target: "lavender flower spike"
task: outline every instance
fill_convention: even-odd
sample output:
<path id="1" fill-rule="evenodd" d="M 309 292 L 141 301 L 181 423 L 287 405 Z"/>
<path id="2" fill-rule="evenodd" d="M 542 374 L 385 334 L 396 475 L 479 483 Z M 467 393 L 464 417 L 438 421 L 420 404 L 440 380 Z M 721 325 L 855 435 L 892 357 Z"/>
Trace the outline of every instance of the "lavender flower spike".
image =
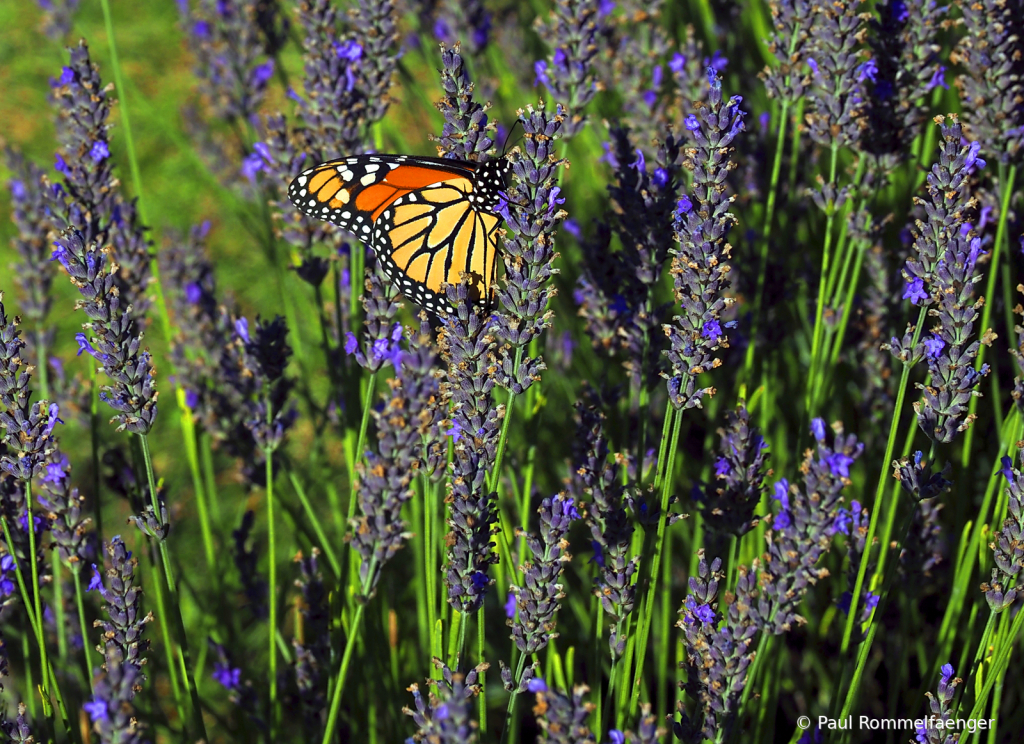
<path id="1" fill-rule="evenodd" d="M 4 445 L 0 452 L 0 470 L 23 483 L 43 472 L 45 462 L 56 449 L 56 439 L 53 435 L 54 426 L 59 422 L 57 406 L 44 401 L 30 402 L 31 392 L 29 388 L 31 368 L 26 368 L 21 353 L 25 346 L 19 327 L 19 318 L 8 318 L 3 302 L 3 295 L 0 291 L 0 402 L 3 406 L 0 419 L 4 432 L 0 441 Z"/>
<path id="2" fill-rule="evenodd" d="M 990 582 L 983 584 L 981 588 L 992 611 L 1001 612 L 1012 606 L 1017 598 L 1019 593 L 1017 586 L 1024 562 L 1024 477 L 1019 469 L 1013 467 L 1011 458 L 1003 457 L 1003 473 L 1007 480 L 1007 516 L 1002 525 L 1002 529 L 995 536 L 991 545 L 995 564 L 992 570 Z"/>
<path id="3" fill-rule="evenodd" d="M 510 586 L 510 593 L 518 610 L 518 617 L 507 622 L 512 628 L 512 639 L 522 653 L 531 655 L 543 649 L 555 636 L 555 617 L 560 599 L 565 596 L 559 580 L 565 565 L 571 558 L 568 549 L 567 535 L 571 522 L 581 517 L 573 498 L 564 493 L 553 497 L 545 498 L 538 509 L 540 520 L 539 538 L 531 533 L 524 537 L 534 559 L 524 565 L 524 587 Z M 517 528 L 517 536 L 523 536 L 522 530 Z"/>
<path id="4" fill-rule="evenodd" d="M 135 307 L 135 323 L 141 328 L 149 302 L 145 292 L 151 279 L 149 245 L 134 201 L 126 201 L 121 194 L 110 149 L 110 114 L 112 85 L 103 86 L 98 68 L 91 60 L 88 48 L 83 41 L 78 46 L 69 49 L 70 61 L 56 81 L 51 94 L 51 102 L 57 110 L 57 134 L 62 146 L 57 155 L 56 169 L 63 175 L 63 185 L 55 184 L 48 194 L 55 228 L 71 227 L 81 231 L 85 245 L 93 243 L 111 252 L 111 263 L 117 263 L 119 271 L 110 271 L 122 304 Z"/>
<path id="5" fill-rule="evenodd" d="M 991 330 L 982 329 L 979 339 L 972 340 L 975 325 L 979 320 L 983 298 L 974 299 L 974 285 L 982 279 L 977 264 L 983 254 L 980 237 L 976 237 L 962 210 L 944 224 L 936 225 L 935 236 L 936 263 L 928 287 L 934 307 L 928 311 L 938 322 L 922 342 L 930 376 L 930 385 L 917 384 L 923 392 L 921 401 L 914 404 L 919 426 L 925 434 L 938 443 L 948 443 L 970 426 L 975 416 L 968 413 L 971 397 L 981 395 L 977 388 L 990 369 L 986 363 L 977 371 L 974 365 L 982 344 L 989 345 L 995 337 Z M 948 126 L 938 117 L 944 138 L 943 159 L 947 158 L 947 150 L 958 151 L 951 167 L 961 164 L 965 171 L 981 161 L 977 159 L 977 143 L 962 144 L 962 127 L 953 116 Z M 929 174 L 929 191 L 934 206 L 951 195 L 947 192 L 939 192 L 932 180 Z M 928 227 L 933 228 L 930 214 Z"/>
<path id="6" fill-rule="evenodd" d="M 963 23 L 967 31 L 950 57 L 950 61 L 963 66 L 965 73 L 956 80 L 961 102 L 971 111 L 970 124 L 984 151 L 998 157 L 1002 163 L 1022 165 L 1024 157 L 1024 108 L 1020 105 L 1024 94 L 1024 57 L 1019 49 L 1024 28 L 1020 3 L 1003 0 L 983 0 L 958 3 L 963 15 Z"/>
<path id="7" fill-rule="evenodd" d="M 927 691 L 926 695 L 929 700 L 929 716 L 922 718 L 917 729 L 915 740 L 923 744 L 955 744 L 961 736 L 954 732 L 956 722 L 952 720 L 954 715 L 953 704 L 956 688 L 963 680 L 954 677 L 955 673 L 952 665 L 947 663 L 942 666 L 937 696 Z M 933 721 L 940 724 L 934 726 Z"/>
<path id="8" fill-rule="evenodd" d="M 12 243 L 20 258 L 19 263 L 12 267 L 14 280 L 21 290 L 21 304 L 23 317 L 29 320 L 35 331 L 40 332 L 50 309 L 51 303 L 50 293 L 54 272 L 49 262 L 50 246 L 47 234 L 51 228 L 46 213 L 46 200 L 44 194 L 43 171 L 10 147 L 5 149 L 8 170 L 15 176 L 8 183 L 11 195 L 12 219 L 18 229 Z M 37 367 L 45 364 L 47 360 L 37 360 Z"/>
<path id="9" fill-rule="evenodd" d="M 669 398 L 677 410 L 701 406 L 701 398 L 714 393 L 714 388 L 696 389 L 697 375 L 722 364 L 713 352 L 728 345 L 728 337 L 720 319 L 722 311 L 734 302 L 722 295 L 728 286 L 730 247 L 726 240 L 726 233 L 736 222 L 734 215 L 727 211 L 734 197 L 725 197 L 727 175 L 734 167 L 732 142 L 744 128 L 743 119 L 745 113 L 739 107 L 741 99 L 734 96 L 727 102 L 722 102 L 721 81 L 716 71 L 709 67 L 707 72 L 710 88 L 708 103 L 696 102 L 698 115 L 689 114 L 685 125 L 696 145 L 685 150 L 684 166 L 693 172 L 693 199 L 683 195 L 676 210 L 676 227 L 679 246 L 671 262 L 675 297 L 683 313 L 674 317 L 674 323 L 663 327 L 671 343 L 667 354 L 671 367 L 668 382 Z"/>
<path id="10" fill-rule="evenodd" d="M 487 475 L 494 462 L 503 408 L 495 408 L 492 403 L 492 391 L 495 383 L 492 359 L 495 342 L 486 321 L 470 310 L 468 284 L 464 282 L 456 287 L 448 287 L 448 298 L 458 315 L 447 317 L 438 341 L 442 356 L 448 367 L 447 380 L 441 386 L 442 400 L 451 401 L 452 410 L 453 458 L 449 480 L 450 526 L 446 579 L 449 603 L 464 615 L 480 609 L 487 589 L 493 581 L 487 575 L 488 567 L 499 560 L 492 549 L 492 535 L 498 529 L 495 493 L 488 488 Z"/>
<path id="11" fill-rule="evenodd" d="M 418 728 L 417 740 L 447 744 L 476 744 L 478 724 L 471 718 L 475 704 L 472 698 L 479 694 L 478 678 L 488 665 L 482 664 L 463 675 L 454 673 L 442 666 L 442 679 L 436 682 L 428 680 L 428 684 L 437 687 L 426 699 L 415 683 L 408 687 L 414 698 L 415 709 L 404 707 L 401 711 L 412 718 Z"/>
<path id="12" fill-rule="evenodd" d="M 20 703 L 18 709 L 18 715 L 16 719 L 12 720 L 7 717 L 5 706 L 0 706 L 0 734 L 6 737 L 13 744 L 30 744 L 35 741 L 32 735 L 26 716 L 26 704 Z M 4 637 L 0 633 L 0 696 L 4 690 L 3 679 L 9 676 L 7 651 Z"/>
<path id="13" fill-rule="evenodd" d="M 86 351 L 99 362 L 112 384 L 105 386 L 99 397 L 117 412 L 112 420 L 117 422 L 119 431 L 124 429 L 144 435 L 151 430 L 157 414 L 157 392 L 155 388 L 155 368 L 149 351 L 142 348 L 143 333 L 137 329 L 132 306 L 122 306 L 122 296 L 114 285 L 119 266 L 95 243 L 86 244 L 78 229 L 70 228 L 60 234 L 52 257 L 63 265 L 71 281 L 83 296 L 75 307 L 84 311 L 91 321 L 82 326 L 87 333 L 78 333 L 79 354 Z"/>
<path id="14" fill-rule="evenodd" d="M 564 201 L 556 182 L 557 169 L 564 163 L 554 155 L 554 144 L 561 136 L 564 119 L 560 105 L 553 114 L 529 106 L 518 112 L 524 131 L 523 154 L 515 159 L 512 166 L 514 185 L 508 189 L 507 198 L 498 208 L 508 228 L 502 255 L 505 266 L 505 285 L 497 292 L 503 310 L 497 314 L 493 333 L 503 343 L 496 378 L 499 385 L 518 395 L 524 393 L 537 379 L 545 366 L 542 359 L 522 358 L 525 348 L 549 326 L 552 313 L 547 308 L 555 292 L 553 280 L 558 271 L 553 264 L 558 255 L 554 249 L 554 236 L 567 214 L 560 206 Z"/>
<path id="15" fill-rule="evenodd" d="M 116 741 L 125 744 L 139 744 L 144 740 L 139 729 L 132 701 L 146 679 L 142 671 L 149 642 L 142 637 L 145 625 L 153 619 L 152 614 L 142 615 L 141 604 L 141 590 L 135 586 L 134 574 L 137 562 L 120 537 L 114 537 L 106 548 L 111 560 L 111 566 L 107 571 L 107 585 L 100 590 L 106 603 L 109 620 L 95 622 L 103 631 L 103 650 L 105 661 L 94 684 L 92 700 L 84 704 L 83 708 L 90 718 L 93 728 L 102 741 Z"/>
<path id="16" fill-rule="evenodd" d="M 579 133 L 587 122 L 582 112 L 599 90 L 595 68 L 607 30 L 606 13 L 602 13 L 603 3 L 598 0 L 557 0 L 550 19 L 536 23 L 541 36 L 554 51 L 550 62 L 542 60 L 535 63 L 538 82 L 543 82 L 557 101 L 565 102 L 566 116 L 563 137 L 572 137 Z"/>

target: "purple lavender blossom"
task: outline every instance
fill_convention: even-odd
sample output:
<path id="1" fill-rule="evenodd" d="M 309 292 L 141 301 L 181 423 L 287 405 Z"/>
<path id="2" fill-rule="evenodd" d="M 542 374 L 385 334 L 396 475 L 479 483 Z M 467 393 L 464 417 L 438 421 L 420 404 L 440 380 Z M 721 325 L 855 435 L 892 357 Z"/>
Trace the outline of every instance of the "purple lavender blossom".
<path id="1" fill-rule="evenodd" d="M 59 162 L 63 162 L 63 186 L 55 186 L 49 193 L 49 206 L 55 229 L 71 227 L 82 233 L 84 245 L 95 244 L 109 251 L 107 261 L 118 269 L 110 272 L 122 307 L 132 307 L 135 323 L 141 330 L 149 303 L 146 293 L 150 278 L 149 245 L 134 202 L 121 197 L 111 158 L 95 156 L 109 151 L 110 87 L 102 84 L 97 66 L 92 63 L 87 46 L 82 42 L 70 50 L 70 63 L 51 92 L 51 102 L 57 112 L 57 134 L 62 146 L 58 154 Z"/>
<path id="2" fill-rule="evenodd" d="M 712 486 L 707 489 L 700 504 L 706 525 L 709 541 L 714 542 L 716 551 L 721 552 L 729 535 L 742 536 L 754 526 L 753 512 L 761 500 L 769 457 L 767 445 L 758 428 L 751 426 L 746 405 L 741 401 L 736 410 L 727 414 L 725 427 L 717 429 L 721 439 L 719 450 L 721 455 L 716 464 L 716 478 Z"/>
<path id="3" fill-rule="evenodd" d="M 451 421 L 463 435 L 453 445 L 453 460 L 450 466 L 451 500 L 450 504 L 448 564 L 445 576 L 449 603 L 463 614 L 480 610 L 490 580 L 480 581 L 490 565 L 498 560 L 491 547 L 492 534 L 498 529 L 495 493 L 488 488 L 487 477 L 495 459 L 500 420 L 491 398 L 495 382 L 490 360 L 495 344 L 487 322 L 470 310 L 468 285 L 464 282 L 448 289 L 448 300 L 456 310 L 456 315 L 447 317 L 438 339 L 442 357 L 447 365 L 447 379 L 441 386 L 442 400 L 452 403 Z"/>
<path id="4" fill-rule="evenodd" d="M 182 18 L 186 38 L 196 63 L 194 71 L 202 95 L 209 105 L 211 118 L 232 122 L 240 122 L 242 126 L 255 121 L 274 70 L 274 61 L 268 58 L 257 16 L 259 7 L 264 4 L 273 12 L 278 3 L 259 3 L 252 0 L 198 0 Z"/>
<path id="5" fill-rule="evenodd" d="M 97 672 L 93 687 L 93 698 L 87 705 L 93 729 L 104 741 L 117 741 L 133 744 L 144 741 L 138 726 L 132 701 L 146 679 L 142 671 L 149 642 L 142 637 L 145 625 L 154 619 L 151 613 L 143 615 L 141 605 L 141 589 L 134 585 L 137 562 L 120 537 L 113 537 L 106 547 L 111 562 L 106 574 L 108 580 L 106 587 L 100 589 L 110 619 L 96 622 L 103 629 L 104 665 Z"/>
<path id="6" fill-rule="evenodd" d="M 304 730 L 309 738 L 314 738 L 321 732 L 321 712 L 325 709 L 331 658 L 329 627 L 330 623 L 329 595 L 319 568 L 319 550 L 314 547 L 307 558 L 299 554 L 296 559 L 300 575 L 296 582 L 302 596 L 301 613 L 303 624 L 303 640 L 292 640 L 295 653 L 294 668 L 295 680 L 298 693 L 298 704 L 296 708 L 302 710 Z M 239 688 L 240 669 L 234 669 L 234 690 Z"/>
<path id="7" fill-rule="evenodd" d="M 634 579 L 638 569 L 639 556 L 629 557 L 631 540 L 634 529 L 623 506 L 623 488 L 617 465 L 608 461 L 608 445 L 603 426 L 604 416 L 594 408 L 579 402 L 577 406 L 577 436 L 583 449 L 582 458 L 574 462 L 579 489 L 592 499 L 586 518 L 591 534 L 598 571 L 592 591 L 599 600 L 609 620 L 613 625 L 609 635 L 609 647 L 614 659 L 619 658 L 626 648 L 625 622 L 634 607 L 636 588 Z"/>
<path id="8" fill-rule="evenodd" d="M 939 318 L 929 337 L 911 349 L 910 327 L 902 339 L 893 338 L 888 347 L 896 357 L 905 363 L 915 364 L 921 357 L 926 358 L 931 379 L 929 385 L 917 385 L 923 390 L 922 399 L 914 405 L 920 427 L 934 441 L 948 443 L 971 425 L 974 416 L 967 414 L 971 397 L 980 394 L 976 389 L 989 370 L 986 364 L 977 372 L 973 364 L 982 344 L 991 344 L 991 332 L 985 330 L 978 340 L 971 341 L 974 325 L 980 317 L 981 300 L 974 300 L 974 285 L 982 278 L 976 266 L 982 255 L 980 238 L 975 237 L 969 221 L 976 202 L 965 197 L 971 162 L 977 160 L 976 143 L 964 144 L 962 126 L 952 113 L 947 124 L 945 117 L 935 117 L 943 136 L 939 161 L 927 178 L 928 201 L 921 201 L 926 211 L 927 221 L 919 222 L 915 234 L 915 255 L 908 259 L 903 274 L 908 286 L 915 289 L 911 295 L 924 307 L 934 306 L 929 313 Z M 928 296 L 919 300 L 922 292 Z"/>
<path id="9" fill-rule="evenodd" d="M 936 696 L 929 692 L 925 693 L 929 700 L 929 716 L 921 718 L 916 733 L 916 741 L 922 744 L 955 744 L 960 735 L 954 733 L 956 726 L 953 702 L 957 687 L 963 680 L 954 677 L 954 671 L 952 665 L 948 663 L 941 667 L 940 678 Z"/>
<path id="10" fill-rule="evenodd" d="M 859 62 L 855 51 L 860 41 L 864 19 L 858 12 L 860 0 L 849 2 L 819 5 L 814 13 L 809 43 L 813 44 L 816 67 L 812 84 L 807 91 L 810 108 L 807 118 L 810 137 L 821 146 L 834 148 L 849 146 L 859 141 L 864 102 L 864 86 L 858 79 Z"/>
<path id="11" fill-rule="evenodd" d="M 419 690 L 419 685 L 414 683 L 408 687 L 413 696 L 415 709 L 404 707 L 401 711 L 412 718 L 417 727 L 417 736 L 423 740 L 429 741 L 476 744 L 478 724 L 472 716 L 475 705 L 473 699 L 479 692 L 478 680 L 480 675 L 489 665 L 482 664 L 463 675 L 454 673 L 442 666 L 442 679 L 437 681 L 431 680 L 427 683 L 435 688 L 426 699 Z"/>
<path id="12" fill-rule="evenodd" d="M 512 162 L 513 185 L 507 189 L 507 199 L 502 214 L 508 229 L 501 253 L 505 268 L 505 284 L 496 292 L 502 308 L 491 331 L 501 344 L 500 365 L 496 371 L 496 383 L 517 395 L 523 394 L 539 377 L 540 371 L 545 368 L 543 360 L 524 355 L 530 342 L 541 335 L 550 324 L 551 314 L 547 307 L 554 294 L 553 279 L 558 271 L 553 265 L 555 258 L 554 237 L 566 213 L 560 206 L 564 201 L 556 184 L 558 168 L 564 163 L 554 155 L 555 142 L 561 138 L 565 115 L 559 106 L 553 114 L 528 106 L 519 118 L 524 130 L 523 155 Z"/>
<path id="13" fill-rule="evenodd" d="M 248 324 L 243 317 L 236 322 L 236 330 L 243 349 L 242 362 L 244 370 L 255 382 L 252 396 L 246 405 L 247 415 L 244 423 L 251 433 L 256 446 L 269 458 L 281 446 L 286 432 L 292 426 L 297 414 L 289 399 L 293 382 L 284 375 L 292 352 L 287 342 L 288 330 L 283 317 L 277 316 L 271 322 L 263 321 L 257 316 L 253 329 L 248 331 Z"/>
<path id="14" fill-rule="evenodd" d="M 961 4 L 966 31 L 950 58 L 951 63 L 960 65 L 966 72 L 956 79 L 965 108 L 971 112 L 970 121 L 972 134 L 980 143 L 984 151 L 998 157 L 1002 164 L 1020 164 L 1024 149 L 1024 108 L 1020 105 L 1024 92 L 1024 57 L 1020 52 L 1020 39 L 1024 30 L 1019 3 L 1000 0 L 985 0 Z"/>
<path id="15" fill-rule="evenodd" d="M 860 81 L 866 93 L 865 112 L 867 130 L 860 142 L 861 146 L 875 158 L 874 167 L 880 177 L 885 178 L 910 156 L 910 145 L 922 128 L 928 108 L 918 104 L 937 83 L 936 76 L 944 68 L 939 64 L 940 36 L 949 7 L 927 0 L 887 0 L 874 6 L 879 17 L 869 20 L 870 36 L 868 42 L 871 48 L 874 73 L 869 86 Z"/>
<path id="16" fill-rule="evenodd" d="M 43 473 L 46 462 L 56 450 L 57 442 L 53 432 L 55 424 L 59 422 L 57 405 L 44 400 L 31 402 L 30 373 L 20 355 L 26 343 L 21 339 L 18 318 L 8 318 L 0 292 L 0 402 L 5 408 L 0 414 L 0 425 L 5 430 L 0 440 L 4 446 L 0 454 L 0 471 L 24 483 Z M 21 516 L 13 513 L 11 517 Z"/>
<path id="17" fill-rule="evenodd" d="M 587 122 L 582 111 L 596 95 L 598 88 L 595 64 L 604 42 L 606 20 L 600 9 L 601 3 L 594 0 L 558 0 L 550 18 L 538 25 L 541 36 L 553 51 L 551 61 L 544 63 L 544 76 L 540 80 L 550 91 L 555 100 L 561 102 L 566 112 L 561 135 L 569 139 L 579 133 Z"/>
<path id="18" fill-rule="evenodd" d="M 994 564 L 990 581 L 981 586 L 990 607 L 993 612 L 1002 612 L 1013 605 L 1018 595 L 1019 576 L 1024 565 L 1024 504 L 1024 478 L 1019 469 L 1013 467 L 1011 458 L 1003 457 L 1004 473 L 1007 483 L 1007 516 L 1004 520 L 1001 529 L 995 535 L 992 545 Z"/>
<path id="19" fill-rule="evenodd" d="M 807 0 L 778 0 L 770 4 L 774 29 L 769 48 L 778 65 L 768 66 L 760 75 L 769 96 L 793 104 L 802 98 L 810 84 L 810 80 L 805 78 L 802 68 L 808 53 L 813 51 L 813 37 L 808 33 L 813 21 L 814 5 Z"/>
<path id="20" fill-rule="evenodd" d="M 383 568 L 405 544 L 409 537 L 402 515 L 403 506 L 414 496 L 414 477 L 428 469 L 427 457 L 433 448 L 423 444 L 437 434 L 436 420 L 442 415 L 429 401 L 437 395 L 437 380 L 433 373 L 434 355 L 430 342 L 429 325 L 424 322 L 403 357 L 408 363 L 395 364 L 396 375 L 389 383 L 389 393 L 382 410 L 373 412 L 377 433 L 377 447 L 364 452 L 365 461 L 358 466 L 360 476 L 357 491 L 359 514 L 355 519 L 351 543 L 360 556 L 361 599 L 366 602 L 374 593 Z"/>
<path id="21" fill-rule="evenodd" d="M 12 244 L 20 259 L 12 268 L 12 275 L 21 292 L 20 306 L 23 317 L 30 321 L 36 333 L 42 333 L 48 338 L 53 333 L 44 327 L 51 305 L 50 291 L 54 274 L 49 262 L 51 247 L 47 234 L 51 227 L 46 215 L 45 187 L 43 170 L 25 159 L 22 154 L 8 147 L 5 152 L 7 166 L 12 175 L 8 185 L 11 195 L 11 217 L 17 229 L 16 235 L 12 239 Z M 37 367 L 41 368 L 46 362 L 37 360 Z"/>
<path id="22" fill-rule="evenodd" d="M 597 742 L 589 728 L 588 721 L 595 706 L 586 700 L 589 689 L 586 685 L 577 685 L 569 696 L 548 689 L 546 684 L 542 690 L 536 690 L 537 704 L 534 710 L 541 733 L 537 741 L 546 744 L 584 744 Z"/>
<path id="23" fill-rule="evenodd" d="M 677 410 L 701 406 L 703 396 L 713 393 L 713 388 L 696 389 L 697 375 L 722 364 L 713 354 L 720 348 L 729 346 L 725 335 L 710 339 L 702 334 L 707 321 L 720 319 L 721 312 L 733 302 L 721 294 L 728 286 L 729 248 L 725 235 L 737 220 L 728 210 L 733 198 L 725 196 L 724 178 L 734 166 L 731 160 L 731 143 L 744 127 L 739 97 L 733 97 L 726 103 L 722 102 L 721 83 L 716 72 L 709 68 L 710 94 L 708 103 L 696 102 L 699 118 L 698 128 L 690 131 L 696 146 L 688 150 L 683 165 L 694 173 L 693 194 L 698 208 L 676 214 L 676 228 L 680 245 L 671 262 L 675 296 L 684 313 L 675 316 L 673 324 L 663 326 L 671 347 L 667 353 L 671 368 L 668 381 L 669 398 Z"/>
<path id="24" fill-rule="evenodd" d="M 74 24 L 74 17 L 80 4 L 80 0 L 39 0 L 39 4 L 44 12 L 41 26 L 44 34 L 51 40 L 60 41 L 66 38 L 70 33 Z"/>
<path id="25" fill-rule="evenodd" d="M 436 138 L 440 156 L 465 160 L 486 160 L 488 151 L 495 145 L 495 126 L 488 118 L 489 104 L 481 104 L 473 97 L 474 85 L 470 79 L 460 52 L 460 48 L 457 44 L 451 48 L 441 47 L 441 83 L 444 95 L 438 106 L 445 120 L 440 138 Z"/>
<path id="26" fill-rule="evenodd" d="M 530 655 L 539 652 L 555 637 L 555 615 L 559 607 L 559 600 L 565 596 L 559 581 L 566 564 L 571 558 L 566 537 L 572 521 L 580 518 L 572 497 L 566 494 L 543 499 L 537 511 L 540 517 L 539 537 L 532 533 L 525 534 L 517 528 L 517 536 L 525 536 L 526 544 L 534 557 L 523 565 L 524 584 L 522 588 L 513 585 L 510 589 L 510 600 L 512 607 L 509 624 L 512 628 L 512 638 L 521 653 Z M 513 619 L 518 607 L 518 617 Z"/>
<path id="27" fill-rule="evenodd" d="M 119 431 L 125 429 L 144 436 L 151 430 L 157 414 L 157 392 L 155 388 L 155 370 L 150 352 L 142 347 L 143 333 L 137 329 L 136 316 L 131 305 L 124 307 L 115 283 L 116 265 L 110 262 L 109 254 L 101 250 L 96 243 L 86 243 L 78 230 L 72 228 L 62 232 L 57 241 L 53 257 L 63 265 L 72 283 L 84 297 L 76 304 L 90 319 L 82 328 L 93 335 L 78 334 L 80 353 L 86 351 L 98 361 L 112 384 L 105 386 L 99 397 L 117 412 L 112 420 L 117 422 Z"/>

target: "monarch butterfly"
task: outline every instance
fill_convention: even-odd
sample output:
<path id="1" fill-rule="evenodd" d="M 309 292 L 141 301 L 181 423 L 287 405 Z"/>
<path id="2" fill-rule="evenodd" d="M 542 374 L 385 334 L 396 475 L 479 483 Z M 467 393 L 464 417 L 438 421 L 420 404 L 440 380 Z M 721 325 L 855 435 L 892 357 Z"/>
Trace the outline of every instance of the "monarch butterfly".
<path id="1" fill-rule="evenodd" d="M 443 289 L 444 284 L 458 284 L 463 273 L 469 278 L 470 300 L 477 305 L 487 305 L 495 276 L 497 231 L 501 218 L 497 211 L 502 192 L 507 186 L 511 165 L 505 157 L 483 162 L 404 155 L 371 154 L 347 157 L 323 163 L 300 173 L 290 184 L 288 195 L 294 206 L 307 215 L 334 223 L 370 245 L 386 275 L 407 298 L 433 313 L 448 313 L 452 311 Z"/>

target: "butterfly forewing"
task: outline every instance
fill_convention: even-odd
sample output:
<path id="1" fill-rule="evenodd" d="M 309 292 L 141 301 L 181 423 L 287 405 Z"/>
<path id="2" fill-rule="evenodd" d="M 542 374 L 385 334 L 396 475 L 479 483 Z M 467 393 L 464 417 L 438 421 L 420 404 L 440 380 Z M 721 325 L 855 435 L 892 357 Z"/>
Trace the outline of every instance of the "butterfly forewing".
<path id="1" fill-rule="evenodd" d="M 471 299 L 480 305 L 489 302 L 494 275 L 497 228 L 500 220 L 492 211 L 507 163 L 478 169 L 478 164 L 454 160 L 396 155 L 364 155 L 329 161 L 301 173 L 290 185 L 289 198 L 303 213 L 338 225 L 371 245 L 384 271 L 406 297 L 432 312 L 450 312 L 443 285 L 458 283 L 464 274 L 469 278 Z"/>

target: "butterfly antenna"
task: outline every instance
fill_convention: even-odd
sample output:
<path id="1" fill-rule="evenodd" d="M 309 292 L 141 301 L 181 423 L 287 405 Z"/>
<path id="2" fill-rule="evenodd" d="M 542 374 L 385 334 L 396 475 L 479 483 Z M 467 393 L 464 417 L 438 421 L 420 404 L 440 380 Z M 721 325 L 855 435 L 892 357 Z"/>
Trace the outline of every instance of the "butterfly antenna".
<path id="1" fill-rule="evenodd" d="M 513 125 L 506 134 L 505 141 L 503 144 L 502 153 L 502 157 L 504 157 L 508 149 L 508 144 L 512 134 L 514 131 L 517 125 L 521 124 L 521 121 L 517 118 L 513 124 Z"/>

